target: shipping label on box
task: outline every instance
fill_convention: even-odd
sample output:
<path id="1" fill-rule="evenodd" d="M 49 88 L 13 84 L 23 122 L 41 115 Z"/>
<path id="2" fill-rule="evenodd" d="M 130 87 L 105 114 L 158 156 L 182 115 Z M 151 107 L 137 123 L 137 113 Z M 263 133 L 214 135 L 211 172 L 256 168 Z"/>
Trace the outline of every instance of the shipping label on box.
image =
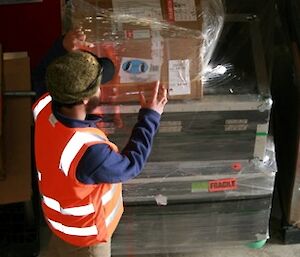
<path id="1" fill-rule="evenodd" d="M 187 95 L 191 94 L 191 86 L 189 68 L 190 70 L 189 64 L 189 60 L 169 60 L 169 94 L 170 96 L 179 95 Z"/>
<path id="2" fill-rule="evenodd" d="M 139 29 L 133 30 L 127 29 L 129 30 L 124 30 L 124 35 L 126 39 L 147 39 L 151 38 L 151 33 L 150 29 Z"/>
<path id="3" fill-rule="evenodd" d="M 162 20 L 162 12 L 160 2 L 160 0 L 145 1 L 143 0 L 112 0 L 113 11 L 115 15 L 120 15 L 118 16 L 127 15 L 139 18 L 147 18 L 159 20 Z"/>
<path id="4" fill-rule="evenodd" d="M 196 9 L 195 0 L 167 0 L 167 8 L 166 12 L 168 21 L 197 21 L 197 13 Z"/>

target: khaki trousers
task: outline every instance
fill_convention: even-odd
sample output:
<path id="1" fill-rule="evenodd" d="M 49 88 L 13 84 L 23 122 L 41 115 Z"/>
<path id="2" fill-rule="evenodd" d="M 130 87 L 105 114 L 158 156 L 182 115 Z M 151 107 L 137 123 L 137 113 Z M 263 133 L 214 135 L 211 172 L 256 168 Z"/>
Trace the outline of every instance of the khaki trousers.
<path id="1" fill-rule="evenodd" d="M 45 252 L 41 252 L 41 253 L 40 257 L 111 257 L 111 240 L 108 241 L 110 242 L 104 243 L 100 243 L 92 246 L 86 247 L 78 247 L 67 243 L 54 235 L 51 235 L 51 237 L 49 243 L 48 248 Z"/>

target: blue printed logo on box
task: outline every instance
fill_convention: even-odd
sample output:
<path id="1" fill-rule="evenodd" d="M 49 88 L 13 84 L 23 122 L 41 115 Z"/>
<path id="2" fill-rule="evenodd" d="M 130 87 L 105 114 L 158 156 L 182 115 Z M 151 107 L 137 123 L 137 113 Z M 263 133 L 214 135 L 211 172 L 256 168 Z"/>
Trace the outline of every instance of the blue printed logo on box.
<path id="1" fill-rule="evenodd" d="M 148 64 L 143 61 L 136 59 L 132 59 L 134 60 L 130 60 L 124 63 L 123 62 L 122 69 L 126 72 L 127 72 L 131 74 L 139 74 L 147 72 L 149 68 Z"/>

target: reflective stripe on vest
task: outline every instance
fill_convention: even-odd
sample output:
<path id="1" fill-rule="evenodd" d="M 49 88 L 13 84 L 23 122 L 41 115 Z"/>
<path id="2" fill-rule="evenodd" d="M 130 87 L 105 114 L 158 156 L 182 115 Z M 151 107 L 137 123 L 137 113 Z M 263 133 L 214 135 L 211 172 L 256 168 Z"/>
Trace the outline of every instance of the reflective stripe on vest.
<path id="1" fill-rule="evenodd" d="M 95 210 L 93 204 L 90 204 L 82 206 L 69 208 L 62 208 L 59 202 L 54 199 L 44 196 L 43 195 L 43 200 L 44 202 L 49 208 L 61 213 L 61 214 L 66 215 L 79 216 L 83 216 L 88 215 L 95 212 Z"/>
<path id="2" fill-rule="evenodd" d="M 117 203 L 115 207 L 105 220 L 105 223 L 107 227 L 109 226 L 112 221 L 113 221 L 117 214 L 120 207 L 121 208 L 123 205 L 123 199 L 121 194 L 120 196 Z"/>
<path id="3" fill-rule="evenodd" d="M 35 107 L 33 110 L 34 121 L 35 120 L 36 120 L 38 115 L 45 106 L 47 106 L 47 105 L 52 99 L 53 98 L 49 95 L 46 96 L 46 97 L 39 101 L 39 102 Z"/>
<path id="4" fill-rule="evenodd" d="M 98 231 L 96 225 L 95 225 L 88 227 L 80 228 L 76 227 L 72 227 L 66 226 L 58 222 L 52 221 L 51 219 L 47 219 L 54 229 L 55 229 L 63 233 L 68 235 L 79 236 L 90 236 L 97 235 L 98 233 Z"/>
<path id="5" fill-rule="evenodd" d="M 60 161 L 59 168 L 63 171 L 66 176 L 68 175 L 70 166 L 75 157 L 80 150 L 84 144 L 92 142 L 102 142 L 106 140 L 99 135 L 92 134 L 85 132 L 76 132 L 69 141 L 65 147 L 62 153 Z"/>
<path id="6" fill-rule="evenodd" d="M 62 208 L 59 202 L 56 200 L 52 198 L 45 196 L 43 196 L 43 200 L 46 205 L 51 209 L 61 213 L 62 214 L 66 215 L 81 216 L 88 215 L 95 212 L 94 206 L 91 204 L 77 207 L 67 208 Z M 102 203 L 103 206 L 107 204 L 112 198 L 115 193 L 117 186 L 116 184 L 112 184 L 112 185 L 111 189 L 104 194 L 101 199 Z M 121 195 L 117 205 L 116 208 L 119 204 L 120 199 L 122 203 L 122 195 Z M 114 211 L 113 209 L 112 214 Z"/>
<path id="7" fill-rule="evenodd" d="M 83 206 L 68 208 L 62 208 L 59 202 L 54 199 L 44 196 L 43 197 L 44 203 L 50 208 L 64 215 L 82 216 L 91 214 L 95 212 L 94 206 L 91 204 Z M 58 222 L 52 220 L 48 218 L 47 219 L 52 226 L 52 227 L 57 230 L 68 235 L 81 236 L 86 236 L 97 235 L 98 231 L 96 225 L 88 227 L 70 227 Z M 122 192 L 119 197 L 118 201 L 115 207 L 110 214 L 106 217 L 105 222 L 107 228 L 115 218 L 119 210 L 123 205 Z M 102 196 L 101 200 L 103 205 L 107 204 L 111 200 L 113 195 L 117 188 L 117 184 L 113 184 L 111 189 L 107 193 Z"/>
<path id="8" fill-rule="evenodd" d="M 117 188 L 116 184 L 112 184 L 112 188 L 108 191 L 102 196 L 102 204 L 105 205 L 110 201 L 115 193 L 115 192 Z"/>
<path id="9" fill-rule="evenodd" d="M 37 170 L 38 180 L 41 181 L 42 177 L 41 173 L 38 171 Z"/>

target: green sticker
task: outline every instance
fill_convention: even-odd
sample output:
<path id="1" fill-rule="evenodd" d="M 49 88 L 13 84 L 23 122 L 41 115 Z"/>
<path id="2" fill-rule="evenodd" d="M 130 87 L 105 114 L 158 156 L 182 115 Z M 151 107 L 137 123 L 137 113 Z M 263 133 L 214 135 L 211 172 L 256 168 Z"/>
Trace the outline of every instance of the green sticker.
<path id="1" fill-rule="evenodd" d="M 256 135 L 259 136 L 267 136 L 269 134 L 265 132 L 257 132 Z"/>
<path id="2" fill-rule="evenodd" d="M 202 182 L 193 182 L 192 185 L 191 192 L 199 192 L 208 191 L 208 182 L 204 181 Z"/>

